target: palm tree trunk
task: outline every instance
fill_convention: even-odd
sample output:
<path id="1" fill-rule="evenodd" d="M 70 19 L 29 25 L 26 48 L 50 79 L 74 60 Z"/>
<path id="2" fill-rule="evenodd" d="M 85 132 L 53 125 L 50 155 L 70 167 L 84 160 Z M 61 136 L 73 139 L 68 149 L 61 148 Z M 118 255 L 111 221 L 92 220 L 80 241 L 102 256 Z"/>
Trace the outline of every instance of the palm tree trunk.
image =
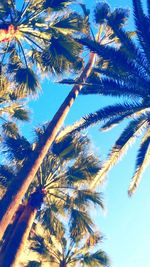
<path id="1" fill-rule="evenodd" d="M 0 256 L 4 254 L 2 253 L 5 253 L 6 249 L 7 246 L 11 236 L 12 236 L 14 230 L 18 222 L 20 217 L 24 210 L 25 206 L 26 205 L 21 204 L 20 206 L 19 204 L 19 207 L 16 213 L 8 227 L 5 233 L 4 238 L 0 251 Z M 1 263 L 1 259 L 0 261 Z"/>
<path id="2" fill-rule="evenodd" d="M 26 163 L 22 169 L 19 173 L 18 176 L 9 188 L 1 201 L 0 206 L 0 238 L 2 238 L 5 231 L 12 217 L 17 210 L 18 206 L 23 198 L 26 192 L 43 160 L 54 140 L 64 121 L 71 107 L 79 93 L 82 89 L 83 85 L 75 85 L 62 104 L 49 124 L 44 135 L 41 138 L 41 140 Z M 91 52 L 89 60 L 78 80 L 79 82 L 84 83 L 90 74 L 92 70 L 93 65 L 95 61 L 96 54 Z"/>
<path id="3" fill-rule="evenodd" d="M 23 252 L 30 232 L 35 218 L 37 213 L 37 209 L 40 208 L 41 205 L 43 201 L 43 195 L 37 190 L 36 192 L 32 193 L 30 198 L 23 211 L 21 214 L 16 226 L 13 231 L 12 236 L 10 236 L 9 240 L 2 253 L 0 259 L 0 267 L 17 267 L 19 266 L 19 262 Z"/>

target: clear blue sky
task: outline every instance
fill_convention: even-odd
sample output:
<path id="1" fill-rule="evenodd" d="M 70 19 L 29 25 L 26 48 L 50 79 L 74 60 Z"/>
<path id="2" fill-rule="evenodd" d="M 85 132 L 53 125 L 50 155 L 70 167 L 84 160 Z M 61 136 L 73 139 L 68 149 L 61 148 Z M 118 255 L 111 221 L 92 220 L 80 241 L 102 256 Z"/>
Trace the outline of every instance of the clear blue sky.
<path id="1" fill-rule="evenodd" d="M 150 233 L 149 229 L 150 223 L 150 214 L 149 210 L 150 196 L 150 179 L 149 177 L 150 169 L 147 170 L 139 188 L 135 195 L 130 200 L 127 195 L 127 190 L 134 168 L 137 143 L 129 151 L 127 155 L 123 159 L 109 174 L 107 184 L 103 190 L 107 211 L 103 214 L 97 210 L 94 214 L 101 230 L 105 235 L 105 239 L 102 247 L 109 255 L 112 260 L 112 267 L 149 267 L 150 265 L 149 249 L 150 241 Z M 32 138 L 33 134 L 32 130 L 34 126 L 38 126 L 39 124 L 51 119 L 58 108 L 69 91 L 70 87 L 54 84 L 47 80 L 43 82 L 43 92 L 38 99 L 29 105 L 33 108 L 32 121 L 28 126 L 23 128 L 28 137 Z M 72 108 L 66 121 L 66 124 L 70 124 L 78 119 L 82 116 L 103 106 L 111 103 L 111 99 L 109 98 L 89 96 L 80 96 Z M 95 127 L 88 131 L 89 135 L 91 136 L 96 150 L 100 157 L 104 159 L 110 147 L 121 130 L 121 128 L 115 129 L 113 131 L 103 134 L 99 132 L 99 127 Z M 128 7 L 132 10 L 131 0 L 124 0 L 120 1 L 110 0 L 107 2 L 113 7 Z M 89 8 L 93 8 L 95 1 L 89 0 L 84 2 L 86 2 Z M 133 28 L 133 21 L 131 17 L 127 26 L 132 30 Z"/>

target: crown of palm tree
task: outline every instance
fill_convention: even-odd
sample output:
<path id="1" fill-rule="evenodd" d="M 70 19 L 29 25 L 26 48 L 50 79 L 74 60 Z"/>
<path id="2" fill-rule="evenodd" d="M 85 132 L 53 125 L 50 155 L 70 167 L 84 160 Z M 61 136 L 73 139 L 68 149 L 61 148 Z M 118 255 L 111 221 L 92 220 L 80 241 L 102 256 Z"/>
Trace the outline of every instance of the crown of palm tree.
<path id="1" fill-rule="evenodd" d="M 77 235 L 79 230 L 78 227 L 79 224 L 83 225 L 81 233 L 85 231 L 92 232 L 92 226 L 93 224 L 87 212 L 87 207 L 93 203 L 103 207 L 101 194 L 93 191 L 89 189 L 89 182 L 91 182 L 100 169 L 100 162 L 97 157 L 92 154 L 89 150 L 90 142 L 88 138 L 78 135 L 72 135 L 62 139 L 57 140 L 54 144 L 51 151 L 48 153 L 38 171 L 33 183 L 32 183 L 26 196 L 31 202 L 33 198 L 32 204 L 38 205 L 40 211 L 39 215 L 45 222 L 52 219 L 56 220 L 54 213 L 58 211 L 67 214 L 68 212 L 70 218 L 70 222 Z M 0 175 L 2 183 L 8 185 L 12 179 L 12 173 L 15 180 L 15 175 L 28 157 L 34 147 L 23 137 L 19 137 L 16 139 L 12 137 L 7 137 L 5 142 L 6 144 L 5 152 L 13 165 L 16 165 L 11 169 L 4 165 L 1 165 Z M 41 204 L 43 201 L 44 197 L 44 206 L 40 209 Z M 38 134 L 42 130 L 37 130 Z"/>
<path id="2" fill-rule="evenodd" d="M 94 266 L 97 267 L 106 266 L 110 266 L 110 261 L 108 257 L 105 252 L 99 249 L 98 248 L 102 240 L 102 237 L 99 232 L 94 232 L 91 234 L 86 235 L 78 236 L 78 238 L 73 240 L 68 237 L 73 234 L 71 234 L 72 229 L 68 227 L 63 230 L 57 233 L 57 236 L 53 235 L 52 236 L 48 224 L 46 230 L 41 227 L 43 225 L 37 224 L 34 231 L 31 236 L 30 245 L 30 257 L 39 260 L 37 261 L 30 261 L 27 266 L 37 266 L 42 266 L 42 263 L 56 264 L 56 266 L 63 267 L 71 267 L 81 265 L 90 267 Z"/>
<path id="3" fill-rule="evenodd" d="M 147 2 L 148 6 L 148 14 L 146 15 L 143 10 L 141 0 L 133 1 L 134 15 L 135 19 L 136 33 L 138 44 L 132 40 L 130 35 L 117 23 L 116 18 L 123 20 L 123 11 L 122 15 L 116 16 L 112 16 L 109 11 L 110 9 L 106 3 L 100 6 L 99 19 L 107 22 L 113 30 L 115 34 L 120 40 L 120 44 L 118 47 L 110 46 L 103 46 L 96 42 L 86 38 L 81 39 L 78 41 L 98 54 L 101 59 L 99 65 L 95 68 L 93 73 L 89 79 L 89 82 L 82 91 L 81 94 L 99 94 L 107 96 L 119 97 L 125 97 L 125 102 L 113 105 L 107 106 L 97 111 L 86 116 L 71 129 L 72 133 L 76 127 L 78 131 L 102 121 L 105 121 L 101 128 L 106 131 L 117 125 L 126 119 L 130 119 L 129 123 L 113 146 L 107 159 L 92 185 L 93 186 L 103 181 L 111 167 L 117 163 L 120 158 L 127 150 L 129 146 L 138 137 L 142 135 L 142 138 L 139 150 L 137 155 L 135 171 L 128 191 L 130 196 L 135 191 L 140 181 L 142 175 L 146 167 L 149 163 L 149 157 L 150 131 L 149 127 L 150 123 L 149 115 L 150 109 L 150 92 L 149 94 L 150 76 L 149 67 L 150 61 L 149 44 L 150 37 L 149 30 L 150 26 L 149 1 Z M 102 64 L 103 60 L 107 62 L 105 69 Z"/>
<path id="4" fill-rule="evenodd" d="M 66 7 L 71 4 L 72 0 L 48 1 L 47 0 L 41 1 L 35 0 L 18 2 L 13 0 L 9 1 L 4 1 L 0 5 L 0 46 L 1 70 L 6 76 L 9 72 L 9 80 L 15 81 L 20 91 L 25 91 L 29 93 L 36 93 L 36 88 L 39 87 L 38 79 L 34 68 L 38 67 L 42 72 L 49 71 L 53 73 L 61 73 L 71 68 L 79 69 L 82 65 L 82 61 L 79 55 L 82 50 L 82 46 L 73 40 L 73 36 L 74 32 L 87 31 L 88 25 L 83 17 L 75 12 L 73 12 Z"/>

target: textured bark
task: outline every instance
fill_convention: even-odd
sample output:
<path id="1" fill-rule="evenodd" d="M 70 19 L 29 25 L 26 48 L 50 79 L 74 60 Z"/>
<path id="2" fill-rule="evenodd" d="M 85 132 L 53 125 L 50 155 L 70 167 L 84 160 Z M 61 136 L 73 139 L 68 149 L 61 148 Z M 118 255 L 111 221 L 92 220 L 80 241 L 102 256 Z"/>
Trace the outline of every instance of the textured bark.
<path id="1" fill-rule="evenodd" d="M 41 205 L 43 200 L 43 196 L 38 190 L 32 194 L 29 200 L 21 214 L 14 229 L 12 234 L 9 239 L 7 244 L 3 250 L 3 251 L 0 258 L 0 267 L 18 267 L 20 259 L 25 248 L 26 243 L 33 224 L 34 220 L 36 216 L 37 210 Z"/>
<path id="2" fill-rule="evenodd" d="M 41 138 L 41 140 L 36 148 L 31 156 L 30 154 L 28 160 L 22 169 L 19 173 L 17 178 L 15 180 L 11 185 L 4 196 L 0 203 L 0 239 L 2 238 L 7 227 L 10 222 L 12 217 L 15 213 L 17 211 L 18 207 L 34 177 L 54 140 L 62 125 L 71 107 L 79 93 L 82 89 L 83 85 L 75 85 L 64 101 L 51 121 L 48 126 L 45 133 Z M 90 58 L 82 73 L 79 78 L 78 82 L 85 82 L 92 70 L 93 65 L 95 61 L 95 54 L 90 52 Z"/>

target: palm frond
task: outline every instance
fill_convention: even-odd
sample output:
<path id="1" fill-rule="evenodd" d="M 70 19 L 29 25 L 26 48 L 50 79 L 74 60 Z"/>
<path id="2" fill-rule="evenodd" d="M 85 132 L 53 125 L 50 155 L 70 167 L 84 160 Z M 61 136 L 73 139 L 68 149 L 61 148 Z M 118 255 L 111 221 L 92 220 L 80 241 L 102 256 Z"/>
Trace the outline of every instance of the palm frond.
<path id="1" fill-rule="evenodd" d="M 18 134 L 17 138 L 16 138 L 9 136 L 5 138 L 5 145 L 6 149 L 5 153 L 7 153 L 7 156 L 8 154 L 10 158 L 19 160 L 23 160 L 29 156 L 32 151 L 32 149 L 31 145 L 27 140 L 27 139 L 22 136 L 19 136 Z"/>
<path id="2" fill-rule="evenodd" d="M 55 1 L 51 0 L 45 0 L 43 6 L 44 4 L 44 8 L 47 8 L 45 9 L 49 8 L 54 10 L 55 11 L 61 10 L 66 7 L 70 4 L 71 4 L 72 0 L 59 0 Z"/>
<path id="3" fill-rule="evenodd" d="M 34 71 L 28 68 L 20 68 L 18 69 L 17 69 L 15 77 L 16 83 L 18 84 L 19 88 L 19 90 L 23 91 L 27 92 L 26 91 L 30 93 L 28 94 L 36 94 L 37 92 L 37 88 L 39 88 L 39 85 L 38 80 L 36 74 L 33 72 Z"/>
<path id="4" fill-rule="evenodd" d="M 110 14 L 111 10 L 109 5 L 108 4 L 104 2 L 101 2 L 97 4 L 94 10 L 94 14 L 95 20 L 96 23 L 101 24 L 105 22 L 106 22 L 107 19 Z"/>
<path id="5" fill-rule="evenodd" d="M 106 267 L 110 265 L 110 261 L 108 257 L 104 251 L 100 250 L 92 254 L 88 253 L 85 255 L 84 256 L 83 263 L 87 266 L 91 267 L 93 266 L 97 267 L 106 266 Z"/>
<path id="6" fill-rule="evenodd" d="M 150 53 L 149 51 L 150 47 L 149 42 L 150 44 L 150 34 L 149 36 L 150 21 L 149 19 L 144 13 L 141 1 L 139 0 L 133 0 L 134 15 L 135 19 L 135 23 L 137 30 L 138 39 L 143 49 L 149 63 L 150 65 Z"/>
<path id="7" fill-rule="evenodd" d="M 143 89 L 139 90 L 139 88 L 137 88 L 136 84 L 127 84 L 124 82 L 118 80 L 114 80 L 110 78 L 102 78 L 98 83 L 94 83 L 90 85 L 84 87 L 80 94 L 86 95 L 91 94 L 99 94 L 107 96 L 123 97 L 126 96 L 137 97 L 137 98 L 141 97 L 145 95 L 146 97 L 146 88 L 148 87 L 145 87 L 145 93 Z"/>
<path id="8" fill-rule="evenodd" d="M 92 230 L 93 224 L 93 223 L 91 219 L 87 213 L 73 208 L 72 210 L 71 208 L 70 223 L 70 238 L 73 240 L 75 240 L 79 238 L 80 237 L 81 239 L 81 235 L 87 232 L 89 233 L 93 233 L 93 228 Z"/>
<path id="9" fill-rule="evenodd" d="M 66 16 L 66 15 L 61 18 L 58 19 L 58 22 L 56 19 L 56 23 L 54 20 L 52 27 L 56 28 L 59 31 L 65 34 L 71 33 L 79 31 L 84 32 L 86 33 L 88 30 L 88 25 L 85 20 L 82 16 L 74 12 L 72 13 L 71 13 Z"/>
<path id="10" fill-rule="evenodd" d="M 8 122 L 10 121 L 7 122 L 2 124 L 2 130 L 6 136 L 14 137 L 18 136 L 19 131 L 17 125 L 13 122 Z"/>
<path id="11" fill-rule="evenodd" d="M 30 120 L 29 116 L 29 112 L 26 110 L 22 108 L 17 108 L 19 109 L 15 109 L 14 112 L 13 117 L 19 120 L 24 121 L 29 121 Z"/>
<path id="12" fill-rule="evenodd" d="M 136 170 L 129 187 L 128 194 L 131 196 L 136 190 L 140 182 L 141 178 L 141 177 L 147 166 L 150 162 L 149 163 L 150 149 L 150 130 L 148 130 L 144 136 L 141 143 L 140 148 L 138 152 L 136 163 Z"/>
<path id="13" fill-rule="evenodd" d="M 148 123 L 145 119 L 145 117 L 141 116 L 141 117 L 130 122 L 123 132 L 122 133 L 111 150 L 110 154 L 109 154 L 108 158 L 105 163 L 104 163 L 102 168 L 97 175 L 94 180 L 91 186 L 91 188 L 95 187 L 97 184 L 101 184 L 104 180 L 108 172 L 117 162 L 125 153 L 130 145 L 134 142 L 140 132 L 144 130 Z"/>
<path id="14" fill-rule="evenodd" d="M 92 190 L 88 190 L 80 189 L 82 190 L 78 190 L 77 193 L 75 201 L 76 205 L 79 206 L 85 204 L 91 203 L 95 205 L 99 205 L 103 210 L 104 208 L 103 198 L 101 193 L 90 191 Z"/>
<path id="15" fill-rule="evenodd" d="M 137 76 L 134 77 L 138 77 L 141 78 L 141 81 L 145 82 L 144 78 L 143 77 L 143 68 L 141 71 L 141 68 L 128 58 L 126 54 L 121 51 L 121 50 L 111 46 L 106 46 L 102 45 L 97 42 L 87 38 L 82 38 L 78 39 L 78 42 L 86 46 L 92 51 L 97 53 L 98 55 L 106 60 L 108 60 L 114 64 L 112 65 L 118 69 L 120 68 L 123 72 L 124 71 L 130 75 L 132 74 Z M 146 79 L 146 75 L 145 73 L 145 77 Z M 117 57 L 117 61 L 116 59 Z"/>

